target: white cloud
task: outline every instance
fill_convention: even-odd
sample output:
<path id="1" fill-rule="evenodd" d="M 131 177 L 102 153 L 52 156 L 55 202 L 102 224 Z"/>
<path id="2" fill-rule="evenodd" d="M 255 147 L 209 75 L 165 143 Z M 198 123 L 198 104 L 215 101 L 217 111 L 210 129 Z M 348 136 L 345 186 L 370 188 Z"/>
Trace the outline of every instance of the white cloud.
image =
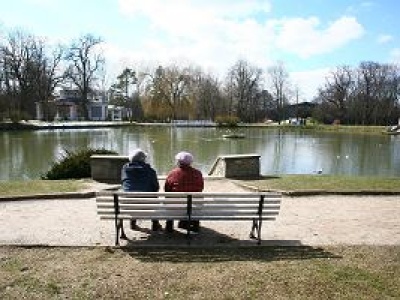
<path id="1" fill-rule="evenodd" d="M 384 44 L 389 42 L 393 40 L 393 36 L 386 34 L 384 35 L 380 35 L 377 40 L 378 43 L 380 44 Z"/>
<path id="2" fill-rule="evenodd" d="M 269 62 L 268 54 L 271 50 L 273 32 L 254 18 L 254 14 L 267 13 L 271 10 L 269 1 L 259 0 L 238 1 L 226 0 L 215 1 L 207 0 L 150 0 L 146 1 L 130 0 L 119 0 L 120 8 L 124 15 L 132 17 L 142 16 L 147 18 L 151 24 L 151 29 L 147 32 L 145 41 L 142 46 L 146 51 L 133 51 L 130 55 L 141 55 L 139 59 L 146 60 L 153 58 L 163 61 L 174 58 L 179 58 L 185 60 L 194 60 L 199 65 L 207 69 L 211 69 L 218 73 L 221 69 L 225 70 L 239 58 L 246 58 L 252 63 L 262 66 Z"/>
<path id="3" fill-rule="evenodd" d="M 299 87 L 299 101 L 311 101 L 317 94 L 318 88 L 323 87 L 326 81 L 326 79 L 329 75 L 331 71 L 329 68 L 323 68 L 319 69 L 305 71 L 293 72 L 290 73 L 290 77 L 294 85 Z"/>
<path id="4" fill-rule="evenodd" d="M 354 17 L 341 17 L 324 29 L 320 29 L 320 21 L 317 17 L 262 21 L 253 17 L 257 14 L 270 12 L 271 8 L 269 1 L 257 0 L 242 1 L 228 0 L 213 1 L 209 0 L 149 0 L 145 1 L 133 0 L 119 0 L 119 6 L 124 15 L 133 17 L 140 15 L 145 17 L 151 22 L 151 29 L 147 35 L 149 39 L 157 37 L 162 50 L 168 53 L 180 54 L 192 57 L 191 53 L 201 64 L 210 57 L 219 58 L 222 52 L 226 61 L 231 61 L 243 56 L 252 57 L 255 62 L 264 64 L 270 62 L 264 57 L 270 57 L 276 47 L 297 55 L 303 58 L 307 58 L 313 55 L 331 52 L 343 46 L 347 43 L 362 36 L 364 30 Z M 156 43 L 152 40 L 149 44 Z M 205 52 L 208 56 L 204 57 Z"/>
<path id="5" fill-rule="evenodd" d="M 254 32 L 258 33 L 257 38 L 260 36 L 260 25 L 250 18 L 253 14 L 261 12 L 268 12 L 270 8 L 268 1 L 253 0 L 245 1 L 235 1 L 223 0 L 219 1 L 195 0 L 150 0 L 146 1 L 130 0 L 120 0 L 120 7 L 123 13 L 133 17 L 138 14 L 147 17 L 151 24 L 151 28 L 153 32 L 156 30 L 162 33 L 164 39 L 168 39 L 169 42 L 178 39 L 182 42 L 195 43 L 196 46 L 201 43 L 213 43 L 217 40 L 227 42 L 227 46 L 233 46 L 230 44 L 246 38 L 256 37 Z"/>
<path id="6" fill-rule="evenodd" d="M 279 31 L 277 41 L 277 45 L 286 51 L 297 55 L 303 58 L 307 58 L 313 55 L 327 53 L 331 52 L 343 46 L 349 42 L 362 36 L 364 32 L 364 29 L 360 23 L 353 17 L 341 17 L 324 29 L 319 29 L 321 21 L 316 17 L 312 17 L 308 18 L 297 18 L 284 20 L 279 22 Z"/>

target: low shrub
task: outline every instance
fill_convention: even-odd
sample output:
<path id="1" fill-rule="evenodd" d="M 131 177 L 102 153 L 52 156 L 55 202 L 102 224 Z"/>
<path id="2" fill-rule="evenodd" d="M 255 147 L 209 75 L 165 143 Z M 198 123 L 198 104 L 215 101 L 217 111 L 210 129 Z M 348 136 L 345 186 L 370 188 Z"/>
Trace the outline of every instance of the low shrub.
<path id="1" fill-rule="evenodd" d="M 215 121 L 219 127 L 236 127 L 238 124 L 240 120 L 239 119 L 237 116 L 217 116 L 215 119 Z"/>
<path id="2" fill-rule="evenodd" d="M 52 180 L 69 179 L 76 179 L 87 178 L 91 176 L 90 157 L 97 154 L 112 154 L 114 155 L 119 154 L 114 151 L 104 149 L 92 149 L 88 148 L 88 149 L 79 150 L 76 152 L 65 150 L 64 149 L 65 153 L 61 159 L 53 164 L 49 171 L 44 175 L 43 174 L 42 179 Z"/>

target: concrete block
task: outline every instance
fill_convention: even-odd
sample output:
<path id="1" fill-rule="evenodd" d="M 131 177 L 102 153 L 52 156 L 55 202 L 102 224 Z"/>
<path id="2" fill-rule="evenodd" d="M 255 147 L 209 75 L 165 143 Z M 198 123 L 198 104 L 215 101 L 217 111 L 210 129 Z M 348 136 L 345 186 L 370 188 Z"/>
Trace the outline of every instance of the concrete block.
<path id="1" fill-rule="evenodd" d="M 110 155 L 92 155 L 90 160 L 91 166 L 91 176 L 93 180 L 100 182 L 112 184 L 117 184 L 121 183 L 121 170 L 123 165 L 129 161 L 128 156 Z"/>

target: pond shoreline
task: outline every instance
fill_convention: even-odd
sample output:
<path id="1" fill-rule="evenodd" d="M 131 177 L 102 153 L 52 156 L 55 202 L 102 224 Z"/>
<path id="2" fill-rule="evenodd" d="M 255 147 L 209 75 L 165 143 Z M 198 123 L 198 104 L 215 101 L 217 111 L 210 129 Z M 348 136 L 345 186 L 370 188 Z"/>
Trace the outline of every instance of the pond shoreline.
<path id="1" fill-rule="evenodd" d="M 21 122 L 17 123 L 9 122 L 4 122 L 0 123 L 0 131 L 38 130 L 68 129 L 91 128 L 103 128 L 112 127 L 131 126 L 136 125 L 135 123 L 125 122 L 41 122 L 37 121 L 33 122 L 29 121 L 27 122 Z"/>
<path id="2" fill-rule="evenodd" d="M 254 123 L 238 124 L 232 127 L 220 126 L 214 123 L 204 122 L 193 122 L 189 121 L 185 122 L 168 123 L 154 122 L 147 122 L 111 121 L 77 121 L 55 122 L 48 122 L 33 120 L 28 121 L 22 121 L 17 123 L 9 122 L 0 122 L 0 132 L 13 131 L 30 131 L 43 130 L 76 129 L 99 128 L 112 128 L 138 126 L 171 127 L 181 127 L 192 128 L 194 127 L 203 128 L 207 127 L 212 128 L 223 128 L 231 130 L 236 130 L 242 128 L 265 128 L 285 130 L 299 130 L 325 132 L 339 133 L 366 134 L 388 135 L 386 126 L 376 126 L 346 125 L 325 125 L 321 124 L 301 125 L 282 124 L 272 123 Z"/>

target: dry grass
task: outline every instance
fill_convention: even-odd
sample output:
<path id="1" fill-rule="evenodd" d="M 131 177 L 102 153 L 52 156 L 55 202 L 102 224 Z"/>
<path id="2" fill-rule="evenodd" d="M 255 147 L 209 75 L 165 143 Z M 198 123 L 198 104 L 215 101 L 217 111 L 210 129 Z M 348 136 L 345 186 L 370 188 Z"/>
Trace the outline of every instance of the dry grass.
<path id="1" fill-rule="evenodd" d="M 323 190 L 329 192 L 354 192 L 375 193 L 384 192 L 389 193 L 400 192 L 400 181 L 398 177 L 373 177 L 351 176 L 319 175 L 283 175 L 279 176 L 265 176 L 255 180 L 236 180 L 239 185 L 243 184 L 261 190 L 278 190 L 291 192 L 306 191 L 319 191 Z M 83 179 L 81 180 L 41 180 L 19 181 L 8 181 L 0 182 L 0 196 L 9 196 L 58 193 L 82 191 L 95 183 L 89 179 Z"/>
<path id="2" fill-rule="evenodd" d="M 0 247 L 0 298 L 5 299 L 158 299 L 360 299 L 400 299 L 400 247 L 382 247 L 360 246 L 358 247 L 331 247 L 327 248 L 293 247 L 210 248 L 206 249 L 192 248 L 159 249 L 155 248 L 136 250 L 101 248 L 26 248 Z"/>
<path id="3" fill-rule="evenodd" d="M 333 125 L 315 124 L 309 123 L 305 126 L 285 125 L 275 126 L 275 128 L 279 127 L 280 129 L 285 130 L 303 130 L 321 132 L 325 132 L 349 134 L 363 134 L 382 135 L 386 130 L 386 126 L 373 126 L 351 125 Z"/>
<path id="4" fill-rule="evenodd" d="M 244 184 L 260 190 L 276 190 L 296 192 L 297 191 L 314 191 L 340 192 L 344 193 L 346 192 L 381 193 L 389 193 L 400 192 L 400 181 L 398 177 L 374 177 L 352 176 L 324 175 L 283 175 L 281 176 L 265 176 L 255 180 L 244 180 L 238 181 L 238 184 Z"/>
<path id="5" fill-rule="evenodd" d="M 25 181 L 0 181 L 0 196 L 9 196 L 24 195 L 43 194 L 60 193 L 71 192 L 75 192 L 85 187 L 88 180 L 27 180 Z"/>

